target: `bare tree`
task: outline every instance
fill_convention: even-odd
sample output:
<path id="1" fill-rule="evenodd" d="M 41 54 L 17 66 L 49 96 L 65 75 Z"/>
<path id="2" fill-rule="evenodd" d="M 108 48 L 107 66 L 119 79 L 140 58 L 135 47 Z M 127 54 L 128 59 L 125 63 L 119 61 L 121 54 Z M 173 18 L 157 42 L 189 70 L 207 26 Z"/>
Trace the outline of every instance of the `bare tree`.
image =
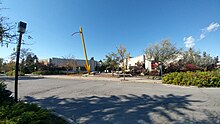
<path id="1" fill-rule="evenodd" d="M 76 69 L 77 63 L 74 56 L 70 54 L 71 55 L 65 56 L 63 56 L 64 62 L 65 60 L 64 65 L 67 70 L 67 71 L 71 69 L 74 70 Z"/>
<path id="2" fill-rule="evenodd" d="M 126 64 L 126 61 L 130 55 L 129 52 L 128 54 L 126 48 L 122 45 L 121 45 L 117 48 L 117 52 L 119 56 L 119 62 L 122 63 L 122 68 L 124 80 L 125 80 L 125 71 L 126 67 L 124 66 L 126 66 L 125 62 Z"/>
<path id="3" fill-rule="evenodd" d="M 15 29 L 15 24 L 7 23 L 4 21 L 8 18 L 2 17 L 0 17 L 0 40 L 1 46 L 2 46 L 6 45 L 8 47 L 9 44 L 15 41 L 16 41 L 17 37 L 16 33 L 14 32 L 13 31 L 14 27 Z"/>
<path id="4" fill-rule="evenodd" d="M 1 47 L 6 46 L 7 48 L 9 44 L 17 44 L 18 39 L 18 35 L 16 29 L 17 23 L 8 22 L 9 18 L 2 16 L 1 13 L 5 8 L 0 7 L 0 43 Z M 25 38 L 29 39 L 31 39 L 33 38 L 29 35 L 25 35 L 28 36 Z M 31 44 L 24 43 L 24 40 L 22 40 L 22 44 L 31 45 Z M 28 34 L 28 30 L 27 32 L 24 34 Z M 2 5 L 1 1 L 0 4 L 1 5 Z"/>
<path id="5" fill-rule="evenodd" d="M 20 51 L 20 61 L 24 61 L 29 55 L 34 56 L 34 53 L 30 50 L 32 49 L 26 48 L 22 48 Z M 11 60 L 15 60 L 16 59 L 17 51 L 13 52 L 10 56 Z"/>
<path id="6" fill-rule="evenodd" d="M 14 31 L 14 30 L 16 26 L 16 24 L 14 23 L 10 23 L 6 21 L 10 18 L 4 17 L 2 16 L 1 13 L 0 14 L 0 42 L 1 46 L 6 46 L 6 47 L 11 43 L 15 41 L 16 41 L 17 35 L 16 36 L 16 31 Z M 1 12 L 5 9 L 1 7 L 0 10 L 0 11 Z M 1 3 L 0 3 L 1 6 L 3 4 Z"/>

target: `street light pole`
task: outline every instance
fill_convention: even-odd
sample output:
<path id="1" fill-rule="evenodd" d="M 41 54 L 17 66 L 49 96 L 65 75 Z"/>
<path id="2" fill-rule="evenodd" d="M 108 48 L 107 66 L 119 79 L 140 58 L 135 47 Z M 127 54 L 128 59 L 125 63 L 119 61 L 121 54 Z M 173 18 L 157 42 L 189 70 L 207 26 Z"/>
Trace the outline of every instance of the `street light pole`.
<path id="1" fill-rule="evenodd" d="M 20 49 L 21 45 L 22 33 L 19 34 L 19 39 L 17 47 L 17 53 L 16 62 L 15 77 L 15 90 L 14 88 L 15 94 L 14 92 L 15 96 L 15 101 L 18 101 L 18 77 L 19 63 Z"/>
<path id="2" fill-rule="evenodd" d="M 27 24 L 23 22 L 19 22 L 18 25 L 18 31 L 20 34 L 19 33 L 19 38 L 17 48 L 16 64 L 15 73 L 15 87 L 14 91 L 15 99 L 16 103 L 18 100 L 18 76 L 19 64 L 20 50 L 21 45 L 22 35 L 25 33 L 26 27 Z"/>

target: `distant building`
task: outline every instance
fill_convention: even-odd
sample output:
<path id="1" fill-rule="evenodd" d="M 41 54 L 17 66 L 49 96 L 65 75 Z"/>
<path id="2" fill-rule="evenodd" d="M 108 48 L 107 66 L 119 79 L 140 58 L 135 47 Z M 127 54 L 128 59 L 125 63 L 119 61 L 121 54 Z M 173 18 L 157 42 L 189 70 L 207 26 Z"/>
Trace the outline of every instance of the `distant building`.
<path id="1" fill-rule="evenodd" d="M 85 60 L 77 59 L 72 59 L 56 58 L 51 58 L 47 59 L 43 59 L 38 61 L 42 63 L 45 65 L 53 64 L 54 65 L 58 67 L 65 67 L 70 66 L 72 67 L 72 71 L 85 71 L 85 67 L 83 66 L 87 63 L 86 62 Z M 89 66 L 90 64 L 90 69 L 91 71 L 95 71 L 96 67 L 102 66 L 100 64 L 100 62 L 94 60 L 93 56 L 89 61 L 88 59 Z"/>
<path id="2" fill-rule="evenodd" d="M 130 66 L 137 66 L 137 62 L 138 63 L 142 64 L 145 68 L 146 70 L 147 68 L 150 72 L 152 70 L 151 65 L 151 61 L 147 60 L 145 55 L 144 54 L 136 57 L 132 57 L 127 59 L 126 62 L 127 69 L 129 69 Z"/>
<path id="3" fill-rule="evenodd" d="M 152 63 L 152 61 L 148 59 L 147 58 L 145 54 L 135 57 L 132 57 L 125 60 L 126 62 L 125 61 L 126 65 L 126 67 L 128 70 L 130 66 L 137 66 L 138 63 L 143 65 L 144 68 L 150 70 L 148 71 L 152 71 L 155 67 L 155 63 Z M 179 60 L 183 58 L 183 56 L 181 55 L 176 55 L 178 56 L 174 59 L 167 60 L 166 63 L 178 62 Z M 152 59 L 153 61 L 153 58 Z"/>
<path id="4" fill-rule="evenodd" d="M 49 59 L 42 59 L 37 61 L 39 61 L 39 62 L 45 65 L 49 65 Z"/>
<path id="5" fill-rule="evenodd" d="M 176 54 L 176 58 L 175 59 L 171 59 L 166 61 L 166 64 L 172 63 L 175 62 L 173 63 L 180 61 L 178 60 L 182 60 L 183 59 L 183 55 L 179 54 Z"/>

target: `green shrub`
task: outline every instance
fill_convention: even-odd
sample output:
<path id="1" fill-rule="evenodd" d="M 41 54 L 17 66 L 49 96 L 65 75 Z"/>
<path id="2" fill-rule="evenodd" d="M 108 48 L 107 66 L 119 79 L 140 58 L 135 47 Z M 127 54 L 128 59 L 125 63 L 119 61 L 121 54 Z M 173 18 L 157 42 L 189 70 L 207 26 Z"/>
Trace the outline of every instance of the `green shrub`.
<path id="1" fill-rule="evenodd" d="M 211 71 L 203 72 L 199 71 L 195 72 L 175 72 L 168 74 L 166 74 L 163 78 L 163 83 L 168 84 L 181 85 L 190 86 L 207 87 L 220 87 L 220 71 L 216 70 L 218 71 Z"/>
<path id="2" fill-rule="evenodd" d="M 34 71 L 36 72 L 32 72 L 32 74 L 37 75 L 45 75 L 46 72 L 44 71 Z"/>
<path id="3" fill-rule="evenodd" d="M 8 90 L 6 90 L 6 83 L 5 85 L 1 79 L 0 81 L 0 106 L 12 104 L 14 101 L 12 97 L 11 96 L 12 92 Z"/>
<path id="4" fill-rule="evenodd" d="M 47 110 L 39 107 L 35 104 L 29 104 L 21 102 L 17 102 L 19 103 L 16 103 L 11 106 L 1 106 L 0 109 L 0 123 L 4 123 L 9 122 L 7 123 L 25 124 L 53 124 L 59 124 L 68 123 L 64 121 L 60 119 L 59 119 L 53 115 Z"/>
<path id="5" fill-rule="evenodd" d="M 6 76 L 15 76 L 15 71 L 8 71 L 10 72 L 6 72 Z M 18 72 L 19 77 L 20 76 L 24 76 L 25 74 L 22 72 Z"/>

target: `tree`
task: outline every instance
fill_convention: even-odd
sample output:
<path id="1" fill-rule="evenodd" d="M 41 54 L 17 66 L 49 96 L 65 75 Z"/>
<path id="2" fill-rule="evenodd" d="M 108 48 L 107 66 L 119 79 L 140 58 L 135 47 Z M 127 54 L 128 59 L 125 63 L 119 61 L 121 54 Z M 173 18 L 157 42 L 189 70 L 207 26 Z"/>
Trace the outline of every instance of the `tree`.
<path id="1" fill-rule="evenodd" d="M 104 72 L 102 71 L 106 70 L 106 68 L 105 61 L 104 63 L 101 59 L 99 62 L 100 66 L 96 66 L 96 69 L 95 70 L 100 72 Z"/>
<path id="2" fill-rule="evenodd" d="M 214 59 L 210 56 L 211 55 L 206 53 L 206 52 L 203 52 L 202 61 L 199 62 L 201 62 L 201 66 L 205 69 L 209 69 L 213 64 L 213 69 L 214 67 Z"/>
<path id="3" fill-rule="evenodd" d="M 32 50 L 28 48 L 22 48 L 20 51 L 20 61 L 24 61 L 29 55 L 34 56 L 34 53 L 30 51 Z M 17 55 L 17 52 L 16 51 L 14 52 L 10 55 L 11 60 L 15 60 Z"/>
<path id="4" fill-rule="evenodd" d="M 113 75 L 113 71 L 115 71 L 118 67 L 118 58 L 117 53 L 112 52 L 110 53 L 104 57 L 106 57 L 106 58 L 102 65 L 106 67 L 106 69 L 110 69 Z"/>
<path id="5" fill-rule="evenodd" d="M 37 70 L 38 67 L 36 66 L 40 65 L 38 63 L 38 59 L 36 55 L 33 55 L 29 54 L 26 58 L 26 59 L 22 61 L 21 65 L 20 69 L 21 67 L 21 72 L 27 73 L 31 73 Z"/>
<path id="6" fill-rule="evenodd" d="M 18 35 L 16 29 L 17 23 L 14 23 L 8 22 L 9 18 L 2 16 L 1 13 L 0 14 L 0 43 L 1 47 L 6 46 L 7 48 L 9 44 L 17 44 L 18 39 Z M 33 38 L 29 35 L 25 35 L 28 37 L 26 37 L 27 39 L 31 39 Z M 3 10 L 5 9 L 1 7 L 0 8 L 0 12 Z M 22 44 L 25 44 L 27 43 L 24 43 L 24 39 L 22 42 Z M 1 5 L 2 5 L 1 1 L 0 4 Z M 29 34 L 27 33 L 26 33 L 24 34 Z"/>
<path id="7" fill-rule="evenodd" d="M 17 36 L 15 32 L 13 32 L 14 27 L 15 29 L 15 24 L 8 23 L 5 21 L 9 18 L 3 17 L 0 15 L 0 42 L 1 46 L 6 46 L 4 45 L 8 46 L 9 44 L 14 42 L 15 40 L 16 42 Z"/>
<path id="8" fill-rule="evenodd" d="M 3 58 L 0 58 L 0 74 L 2 72 L 3 64 Z"/>
<path id="9" fill-rule="evenodd" d="M 125 47 L 121 45 L 117 48 L 117 53 L 119 56 L 119 62 L 122 63 L 122 68 L 124 80 L 125 80 L 125 71 L 126 67 L 124 67 L 128 65 L 125 64 L 130 55 L 131 54 L 127 53 L 127 51 Z"/>
<path id="10" fill-rule="evenodd" d="M 214 66 L 217 67 L 219 62 L 219 59 L 217 55 L 215 58 L 214 56 Z"/>
<path id="11" fill-rule="evenodd" d="M 167 61 L 177 58 L 177 57 L 181 50 L 176 48 L 174 43 L 173 45 L 169 40 L 163 40 L 159 43 L 157 43 L 153 45 L 151 45 L 147 48 L 146 48 L 145 52 L 147 59 L 152 60 L 152 59 L 156 62 L 168 63 L 167 62 Z"/>
<path id="12" fill-rule="evenodd" d="M 32 52 L 31 53 L 31 49 L 27 48 L 22 48 L 20 52 L 20 68 L 21 72 L 26 73 L 31 73 L 35 71 L 40 67 L 37 66 L 40 66 L 38 61 L 38 57 Z M 13 61 L 15 60 L 17 55 L 16 56 L 17 52 L 13 52 L 10 56 L 12 62 Z"/>
<path id="13" fill-rule="evenodd" d="M 72 55 L 68 55 L 70 56 L 64 56 L 63 59 L 65 60 L 64 65 L 67 70 L 67 71 L 71 69 L 72 70 L 76 70 L 77 63 L 74 56 Z"/>
<path id="14" fill-rule="evenodd" d="M 193 64 L 198 65 L 199 64 L 198 61 L 199 60 L 201 59 L 200 52 L 201 51 L 195 51 L 191 48 L 190 47 L 188 51 L 183 51 L 181 54 L 183 58 L 182 60 L 183 64 Z"/>
<path id="15" fill-rule="evenodd" d="M 16 24 L 14 23 L 10 23 L 6 21 L 10 18 L 4 17 L 2 16 L 0 12 L 0 45 L 3 46 L 7 46 L 11 43 L 15 43 L 13 42 L 16 41 L 17 38 L 16 31 L 14 31 L 14 30 L 16 26 Z M 1 11 L 5 8 L 0 7 L 0 11 Z M 1 6 L 3 4 L 1 3 L 0 3 Z"/>
<path id="16" fill-rule="evenodd" d="M 205 69 L 205 70 L 211 67 L 212 65 L 213 63 L 214 65 L 214 60 L 210 55 L 205 52 L 203 52 L 202 56 L 200 51 L 195 51 L 195 50 L 191 48 L 190 47 L 188 51 L 183 51 L 182 53 L 183 59 L 181 60 L 182 64 L 192 64 L 198 67 Z"/>
<path id="17" fill-rule="evenodd" d="M 5 73 L 6 72 L 15 70 L 15 62 L 13 61 L 8 62 L 10 63 L 3 63 L 2 71 Z"/>

